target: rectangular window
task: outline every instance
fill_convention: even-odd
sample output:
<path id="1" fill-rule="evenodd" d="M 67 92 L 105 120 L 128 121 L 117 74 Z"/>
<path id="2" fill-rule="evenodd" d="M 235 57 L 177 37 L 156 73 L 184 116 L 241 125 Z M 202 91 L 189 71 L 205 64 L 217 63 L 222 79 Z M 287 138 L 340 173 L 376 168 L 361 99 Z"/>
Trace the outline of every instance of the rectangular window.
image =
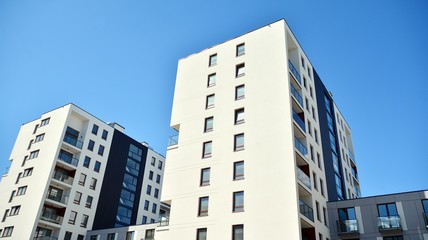
<path id="1" fill-rule="evenodd" d="M 90 216 L 83 214 L 82 219 L 80 226 L 86 228 L 88 221 L 89 217 Z"/>
<path id="2" fill-rule="evenodd" d="M 314 149 L 312 145 L 310 145 L 310 156 L 312 161 L 315 162 Z"/>
<path id="3" fill-rule="evenodd" d="M 313 177 L 313 181 L 314 189 L 317 190 L 318 190 L 317 183 L 317 176 L 315 172 L 312 172 Z"/>
<path id="4" fill-rule="evenodd" d="M 312 128 L 311 123 L 308 119 L 307 126 L 308 124 L 307 131 L 309 134 L 310 135 L 312 136 Z"/>
<path id="5" fill-rule="evenodd" d="M 236 86 L 235 91 L 235 100 L 239 100 L 245 98 L 245 85 L 238 85 L 240 86 Z"/>
<path id="6" fill-rule="evenodd" d="M 385 217 L 398 216 L 398 212 L 395 203 L 390 203 L 386 204 L 381 204 L 377 205 L 379 217 Z"/>
<path id="7" fill-rule="evenodd" d="M 93 190 L 97 189 L 96 188 L 97 183 L 97 179 L 93 178 L 92 177 L 91 182 L 89 188 Z"/>
<path id="8" fill-rule="evenodd" d="M 309 101 L 306 97 L 305 100 L 306 109 L 309 111 Z"/>
<path id="9" fill-rule="evenodd" d="M 3 232 L 2 237 L 11 237 L 13 232 L 14 227 L 12 226 L 8 227 L 5 227 Z"/>
<path id="10" fill-rule="evenodd" d="M 85 207 L 90 208 L 91 208 L 92 204 L 93 198 L 92 196 L 87 196 L 87 201 L 86 199 Z"/>
<path id="11" fill-rule="evenodd" d="M 305 68 L 305 62 L 303 57 L 301 57 L 302 67 Z"/>
<path id="12" fill-rule="evenodd" d="M 151 165 L 154 166 L 155 166 L 156 160 L 155 156 L 154 158 L 153 156 L 151 160 Z"/>
<path id="13" fill-rule="evenodd" d="M 20 207 L 22 206 L 13 206 L 11 209 L 9 216 L 11 216 L 18 215 L 20 210 Z"/>
<path id="14" fill-rule="evenodd" d="M 154 197 L 157 198 L 159 197 L 159 189 L 155 188 L 154 193 Z"/>
<path id="15" fill-rule="evenodd" d="M 84 186 L 85 185 L 86 177 L 88 175 L 81 173 L 78 184 Z"/>
<path id="16" fill-rule="evenodd" d="M 240 124 L 245 122 L 245 113 L 244 108 L 239 108 L 241 109 L 236 109 L 235 112 L 235 124 Z"/>
<path id="17" fill-rule="evenodd" d="M 93 151 L 95 143 L 93 140 L 89 140 L 88 146 L 87 149 L 91 151 Z"/>
<path id="18" fill-rule="evenodd" d="M 235 162 L 234 165 L 234 170 L 233 179 L 235 180 L 239 180 L 244 179 L 244 161 L 238 161 L 240 162 Z"/>
<path id="19" fill-rule="evenodd" d="M 46 134 L 39 134 L 41 135 L 37 135 L 34 142 L 39 142 L 43 140 L 45 135 Z"/>
<path id="20" fill-rule="evenodd" d="M 198 229 L 197 230 L 197 236 L 196 240 L 207 240 L 207 229 L 205 228 L 200 228 Z"/>
<path id="21" fill-rule="evenodd" d="M 240 133 L 242 134 L 238 134 L 234 136 L 234 151 L 237 151 L 244 150 L 244 133 Z"/>
<path id="22" fill-rule="evenodd" d="M 147 187 L 146 194 L 151 195 L 151 189 L 152 189 L 151 185 L 148 185 Z"/>
<path id="23" fill-rule="evenodd" d="M 206 186 L 210 184 L 210 168 L 203 168 L 205 169 L 201 169 L 201 175 L 200 182 L 200 186 Z"/>
<path id="24" fill-rule="evenodd" d="M 72 232 L 66 231 L 64 238 L 64 240 L 71 240 L 72 234 Z"/>
<path id="25" fill-rule="evenodd" d="M 104 140 L 106 140 L 108 136 L 108 131 L 104 130 L 103 129 L 102 138 Z"/>
<path id="26" fill-rule="evenodd" d="M 98 125 L 94 124 L 93 123 L 92 132 L 91 130 L 92 134 L 97 135 L 99 127 Z"/>
<path id="27" fill-rule="evenodd" d="M 39 153 L 39 150 L 35 150 L 37 151 L 32 151 L 29 156 L 29 159 L 37 158 Z"/>
<path id="28" fill-rule="evenodd" d="M 77 214 L 77 212 L 73 211 L 70 212 L 70 216 L 68 222 L 68 223 L 74 225 L 75 223 L 76 218 Z"/>
<path id="29" fill-rule="evenodd" d="M 386 237 L 383 237 L 383 240 L 403 240 L 404 239 L 403 236 L 390 236 Z"/>
<path id="30" fill-rule="evenodd" d="M 126 233 L 126 237 L 125 240 L 133 240 L 134 238 L 134 231 L 131 231 Z"/>
<path id="31" fill-rule="evenodd" d="M 309 89 L 310 93 L 310 95 L 313 99 L 313 89 L 311 85 Z"/>
<path id="32" fill-rule="evenodd" d="M 100 171 L 101 163 L 102 162 L 96 161 L 95 163 L 94 170 L 95 172 L 99 172 Z"/>
<path id="33" fill-rule="evenodd" d="M 49 124 L 50 120 L 50 118 L 45 118 L 47 119 L 43 119 L 41 122 L 40 127 L 44 126 Z"/>
<path id="34" fill-rule="evenodd" d="M 213 117 L 207 117 L 209 118 L 205 118 L 204 131 L 205 132 L 209 132 L 213 130 Z"/>
<path id="35" fill-rule="evenodd" d="M 317 200 L 316 202 L 316 207 L 315 211 L 316 217 L 318 221 L 321 221 L 320 210 L 319 206 L 319 202 Z"/>
<path id="36" fill-rule="evenodd" d="M 212 141 L 208 141 L 210 142 L 204 142 L 203 145 L 203 152 L 202 156 L 203 158 L 207 158 L 212 156 Z"/>
<path id="37" fill-rule="evenodd" d="M 209 197 L 200 197 L 199 199 L 199 203 L 198 216 L 208 216 L 208 207 Z"/>
<path id="38" fill-rule="evenodd" d="M 158 169 L 161 170 L 162 170 L 163 164 L 162 160 L 161 162 L 160 160 L 158 163 Z"/>
<path id="39" fill-rule="evenodd" d="M 16 195 L 16 196 L 25 195 L 27 188 L 27 186 L 22 186 L 24 187 L 19 187 L 17 192 Z"/>
<path id="40" fill-rule="evenodd" d="M 236 56 L 240 56 L 245 54 L 245 44 L 243 43 L 238 45 L 237 44 L 236 51 Z"/>
<path id="41" fill-rule="evenodd" d="M 318 145 L 319 144 L 318 139 L 318 132 L 314 127 L 314 133 L 315 141 Z"/>
<path id="42" fill-rule="evenodd" d="M 24 177 L 31 176 L 33 171 L 33 168 L 29 168 L 25 169 L 22 175 L 22 177 Z"/>
<path id="43" fill-rule="evenodd" d="M 154 173 L 155 172 L 151 171 L 149 173 L 149 180 L 153 180 L 153 177 Z"/>
<path id="44" fill-rule="evenodd" d="M 215 95 L 216 94 L 210 94 L 212 95 L 208 95 L 206 98 L 206 109 L 212 108 L 214 107 Z"/>
<path id="45" fill-rule="evenodd" d="M 214 55 L 210 55 L 209 60 L 209 66 L 213 66 L 217 65 L 217 54 L 212 54 Z"/>
<path id="46" fill-rule="evenodd" d="M 233 195 L 233 212 L 240 212 L 244 211 L 244 192 L 242 191 L 238 192 L 234 192 Z"/>
<path id="47" fill-rule="evenodd" d="M 324 194 L 324 186 L 323 181 L 320 177 L 320 191 L 322 196 L 326 196 Z"/>
<path id="48" fill-rule="evenodd" d="M 323 240 L 323 236 L 320 232 L 319 235 L 319 240 Z"/>
<path id="49" fill-rule="evenodd" d="M 235 76 L 237 78 L 243 76 L 245 76 L 245 63 L 241 63 L 241 64 L 236 65 L 236 69 Z"/>
<path id="50" fill-rule="evenodd" d="M 86 156 L 85 157 L 83 164 L 84 167 L 89 168 L 90 163 L 91 159 L 90 157 Z"/>
<path id="51" fill-rule="evenodd" d="M 109 233 L 107 236 L 107 240 L 115 240 L 116 233 Z"/>
<path id="52" fill-rule="evenodd" d="M 211 73 L 208 77 L 207 87 L 211 87 L 216 85 L 216 75 L 214 72 L 212 75 Z"/>
<path id="53" fill-rule="evenodd" d="M 323 215 L 324 219 L 323 217 L 324 221 L 324 223 L 327 227 L 328 224 L 327 217 L 327 211 L 325 207 L 323 207 Z"/>
<path id="54" fill-rule="evenodd" d="M 152 203 L 152 213 L 156 214 L 157 208 L 157 204 L 156 203 Z"/>
<path id="55" fill-rule="evenodd" d="M 142 220 L 142 224 L 146 224 L 147 222 L 147 216 L 143 216 Z"/>
<path id="56" fill-rule="evenodd" d="M 100 145 L 98 151 L 98 155 L 103 156 L 105 147 L 102 145 Z"/>
<path id="57" fill-rule="evenodd" d="M 156 181 L 156 183 L 160 184 L 161 179 L 161 175 L 157 174 Z"/>
<path id="58" fill-rule="evenodd" d="M 80 203 L 81 198 L 82 194 L 82 193 L 77 191 L 74 198 L 74 202 L 73 200 L 74 203 L 79 205 Z"/>
<path id="59" fill-rule="evenodd" d="M 147 210 L 148 212 L 150 202 L 147 200 L 145 200 L 144 206 L 144 210 Z"/>
<path id="60" fill-rule="evenodd" d="M 232 240 L 244 240 L 244 225 L 233 225 L 232 230 L 233 234 L 232 232 Z"/>

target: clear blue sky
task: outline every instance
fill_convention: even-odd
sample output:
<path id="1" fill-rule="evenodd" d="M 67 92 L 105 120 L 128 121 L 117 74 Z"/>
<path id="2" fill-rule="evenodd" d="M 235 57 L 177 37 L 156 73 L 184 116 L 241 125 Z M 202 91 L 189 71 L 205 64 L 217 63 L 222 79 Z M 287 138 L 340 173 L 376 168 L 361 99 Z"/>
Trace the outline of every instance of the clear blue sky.
<path id="1" fill-rule="evenodd" d="M 0 8 L 0 172 L 10 164 L 8 160 L 21 124 L 37 118 L 43 113 L 72 102 L 105 121 L 116 121 L 125 127 L 127 134 L 140 141 L 144 140 L 161 153 L 165 153 L 167 138 L 174 133 L 169 127 L 175 77 L 178 59 L 227 40 L 282 18 L 286 19 L 325 84 L 329 88 L 352 129 L 363 196 L 424 189 L 428 189 L 428 153 L 425 140 L 428 133 L 428 76 L 428 2 L 424 0 L 367 0 L 291 1 L 287 0 L 227 1 L 196 1 L 90 0 L 61 1 L 51 0 L 1 0 Z"/>

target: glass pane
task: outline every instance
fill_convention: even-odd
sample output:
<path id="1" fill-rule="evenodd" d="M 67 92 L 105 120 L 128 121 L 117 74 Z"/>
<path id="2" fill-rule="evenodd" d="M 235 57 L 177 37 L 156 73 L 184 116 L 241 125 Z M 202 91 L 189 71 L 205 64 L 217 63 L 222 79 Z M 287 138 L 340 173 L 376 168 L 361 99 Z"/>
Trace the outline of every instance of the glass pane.
<path id="1" fill-rule="evenodd" d="M 378 205 L 378 212 L 380 217 L 384 217 L 388 216 L 386 205 Z"/>
<path id="2" fill-rule="evenodd" d="M 395 203 L 392 203 L 387 205 L 389 214 L 389 216 L 398 216 L 398 214 Z"/>
<path id="3" fill-rule="evenodd" d="M 355 210 L 354 208 L 348 208 L 347 210 L 348 216 L 348 220 L 352 220 L 356 219 Z"/>
<path id="4" fill-rule="evenodd" d="M 425 214 L 426 213 L 428 213 L 428 199 L 426 200 L 422 200 L 422 202 Z"/>

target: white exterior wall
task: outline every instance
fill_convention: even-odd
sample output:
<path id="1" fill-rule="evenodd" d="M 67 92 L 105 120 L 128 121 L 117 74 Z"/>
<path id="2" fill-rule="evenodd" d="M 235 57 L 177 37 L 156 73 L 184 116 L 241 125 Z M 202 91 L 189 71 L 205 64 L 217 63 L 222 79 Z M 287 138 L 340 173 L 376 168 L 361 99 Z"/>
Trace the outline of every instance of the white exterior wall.
<path id="1" fill-rule="evenodd" d="M 154 239 L 145 238 L 147 230 L 151 230 L 156 228 L 158 224 L 147 224 L 143 225 L 137 225 L 126 227 L 107 229 L 100 230 L 88 231 L 87 235 L 85 239 L 87 240 L 91 240 L 96 237 L 96 240 L 102 240 L 107 239 L 108 234 L 116 233 L 115 234 L 115 240 L 126 240 L 126 234 L 130 232 L 133 232 L 133 239 L 137 240 L 152 240 Z M 156 239 L 158 239 L 157 236 Z"/>

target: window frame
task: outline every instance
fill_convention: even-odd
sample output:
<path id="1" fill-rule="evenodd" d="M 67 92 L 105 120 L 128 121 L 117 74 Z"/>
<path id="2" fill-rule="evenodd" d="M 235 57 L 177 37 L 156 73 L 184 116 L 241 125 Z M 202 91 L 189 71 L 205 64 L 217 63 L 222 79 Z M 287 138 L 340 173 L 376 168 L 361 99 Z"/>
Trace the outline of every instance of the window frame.
<path id="1" fill-rule="evenodd" d="M 208 168 L 202 168 L 200 172 L 200 185 L 201 187 L 205 186 L 209 186 L 210 184 L 210 167 L 206 167 Z M 206 173 L 208 174 L 207 179 L 203 178 L 206 177 Z"/>
<path id="2" fill-rule="evenodd" d="M 212 157 L 212 148 L 213 146 L 212 141 L 207 141 L 203 143 L 202 156 L 202 158 L 207 158 Z"/>
<path id="3" fill-rule="evenodd" d="M 245 179 L 245 165 L 244 161 L 236 161 L 238 162 L 234 162 L 233 177 L 233 179 L 234 181 L 241 180 Z M 239 174 L 237 170 L 238 170 L 237 166 L 241 165 L 242 163 L 242 172 L 244 173 L 240 174 Z"/>
<path id="4" fill-rule="evenodd" d="M 239 63 L 241 64 L 237 64 L 235 68 L 235 78 L 239 78 L 245 76 L 246 74 L 246 68 L 245 63 Z"/>
<path id="5" fill-rule="evenodd" d="M 209 206 L 209 198 L 208 196 L 204 196 L 199 198 L 198 213 L 198 217 L 203 217 L 208 216 Z M 202 206 L 206 204 L 206 207 Z"/>
<path id="6" fill-rule="evenodd" d="M 238 192 L 233 192 L 233 206 L 232 211 L 233 213 L 240 212 L 244 212 L 244 191 L 236 191 Z M 240 206 L 239 202 L 243 202 L 242 203 Z M 242 201 L 239 201 L 240 200 Z"/>
<path id="7" fill-rule="evenodd" d="M 242 84 L 235 87 L 235 101 L 240 100 L 245 98 L 245 84 Z M 241 90 L 243 90 L 243 94 L 241 95 L 239 95 L 239 90 L 243 89 Z"/>
<path id="8" fill-rule="evenodd" d="M 208 66 L 210 67 L 218 65 L 217 64 L 217 57 L 218 59 L 217 53 L 210 55 L 209 58 L 209 62 Z"/>
<path id="9" fill-rule="evenodd" d="M 235 151 L 240 151 L 245 150 L 245 134 L 243 133 L 238 133 L 240 134 L 235 134 L 234 137 L 234 151 L 237 152 Z M 240 141 L 242 137 L 242 143 L 241 145 Z"/>

